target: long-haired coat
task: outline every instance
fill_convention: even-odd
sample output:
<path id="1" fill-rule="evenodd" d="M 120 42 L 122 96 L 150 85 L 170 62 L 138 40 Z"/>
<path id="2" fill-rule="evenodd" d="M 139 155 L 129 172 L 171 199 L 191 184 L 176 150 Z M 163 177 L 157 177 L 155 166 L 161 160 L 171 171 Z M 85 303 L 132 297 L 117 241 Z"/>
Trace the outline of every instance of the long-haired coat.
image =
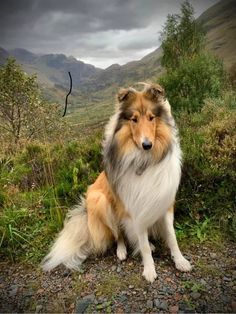
<path id="1" fill-rule="evenodd" d="M 68 218 L 51 251 L 44 259 L 43 268 L 48 271 L 61 263 L 74 270 L 91 254 L 104 253 L 113 242 L 117 241 L 117 255 L 120 260 L 124 260 L 128 256 L 123 235 L 137 252 L 141 252 L 144 268 L 143 275 L 148 281 L 153 282 L 157 276 L 152 255 L 152 245 L 149 241 L 149 235 L 155 238 L 158 234 L 164 239 L 171 252 L 176 268 L 182 271 L 189 271 L 191 267 L 190 263 L 184 258 L 178 246 L 173 225 L 174 215 L 173 206 L 181 175 L 181 152 L 176 128 L 169 103 L 164 96 L 164 92 L 161 86 L 152 84 L 144 84 L 143 91 L 138 91 L 133 88 L 123 89 L 118 94 L 119 109 L 110 120 L 106 128 L 105 139 L 103 145 L 103 158 L 105 171 L 101 173 L 95 182 L 88 189 L 86 196 L 76 208 L 69 213 Z"/>

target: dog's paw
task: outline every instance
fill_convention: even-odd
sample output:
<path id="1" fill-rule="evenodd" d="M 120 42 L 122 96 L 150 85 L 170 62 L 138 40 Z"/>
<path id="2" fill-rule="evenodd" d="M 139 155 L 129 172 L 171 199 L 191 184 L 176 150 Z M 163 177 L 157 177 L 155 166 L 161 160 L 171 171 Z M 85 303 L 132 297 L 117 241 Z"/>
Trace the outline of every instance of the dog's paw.
<path id="1" fill-rule="evenodd" d="M 122 261 L 126 259 L 127 257 L 127 252 L 126 247 L 122 245 L 123 246 L 118 246 L 117 249 L 117 256 L 120 261 Z"/>
<path id="2" fill-rule="evenodd" d="M 182 256 L 183 257 L 181 257 L 177 259 L 175 259 L 175 265 L 178 270 L 185 272 L 191 271 L 192 267 L 189 261 Z"/>
<path id="3" fill-rule="evenodd" d="M 154 265 L 148 267 L 144 267 L 144 270 L 142 275 L 144 276 L 146 280 L 152 283 L 157 277 L 157 276 Z"/>

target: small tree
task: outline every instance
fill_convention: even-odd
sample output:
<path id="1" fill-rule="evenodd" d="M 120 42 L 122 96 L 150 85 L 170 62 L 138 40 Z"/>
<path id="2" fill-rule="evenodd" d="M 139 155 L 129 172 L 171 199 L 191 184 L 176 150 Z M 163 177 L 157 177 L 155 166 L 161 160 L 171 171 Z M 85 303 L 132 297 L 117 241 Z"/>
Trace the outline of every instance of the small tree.
<path id="1" fill-rule="evenodd" d="M 181 15 L 168 15 L 166 23 L 161 34 L 163 51 L 162 64 L 166 69 L 166 73 L 159 79 L 160 83 L 164 86 L 167 96 L 175 110 L 187 109 L 189 111 L 196 111 L 201 109 L 205 98 L 210 97 L 218 97 L 225 85 L 225 74 L 222 61 L 208 53 L 204 50 L 205 42 L 205 36 L 203 31 L 194 18 L 194 10 L 187 0 L 181 5 Z"/>
<path id="2" fill-rule="evenodd" d="M 38 91 L 34 77 L 27 77 L 24 73 L 16 63 L 14 59 L 8 59 L 8 63 L 4 67 L 0 69 L 0 115 L 1 123 L 0 128 L 5 131 L 11 134 L 14 141 L 17 144 L 20 138 L 24 127 L 27 120 L 31 120 L 35 118 L 34 112 L 39 103 L 38 95 Z"/>
<path id="3" fill-rule="evenodd" d="M 54 134 L 59 131 L 63 133 L 64 122 L 60 119 L 58 106 L 44 102 L 40 96 L 40 91 L 36 82 L 36 76 L 29 76 L 22 71 L 19 65 L 17 65 L 14 59 L 9 58 L 5 66 L 0 68 L 0 126 L 1 138 L 4 134 L 4 141 L 13 141 L 16 146 L 21 139 L 27 140 L 36 139 L 40 139 L 45 136 L 48 139 L 53 138 Z"/>
<path id="4" fill-rule="evenodd" d="M 194 12 L 193 8 L 189 2 L 185 1 L 181 6 L 181 15 L 176 14 L 168 15 L 167 20 L 161 33 L 162 48 L 163 50 L 162 65 L 168 70 L 175 68 L 180 65 L 182 59 L 186 58 L 191 59 L 197 55 L 201 51 L 204 46 L 204 39 L 205 33 L 201 27 L 194 18 Z"/>

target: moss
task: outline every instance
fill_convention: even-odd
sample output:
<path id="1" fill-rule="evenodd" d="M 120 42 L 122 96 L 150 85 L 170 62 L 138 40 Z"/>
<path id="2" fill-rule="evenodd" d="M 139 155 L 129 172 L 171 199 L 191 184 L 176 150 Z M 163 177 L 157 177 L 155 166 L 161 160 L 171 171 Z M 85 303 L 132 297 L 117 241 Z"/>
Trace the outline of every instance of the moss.
<path id="1" fill-rule="evenodd" d="M 214 264 L 209 264 L 209 261 L 205 262 L 205 261 L 201 259 L 202 260 L 197 261 L 195 266 L 197 267 L 200 272 L 202 276 L 218 276 L 222 275 L 222 271 Z"/>
<path id="2" fill-rule="evenodd" d="M 108 275 L 96 284 L 96 294 L 99 296 L 105 296 L 110 297 L 117 294 L 117 293 L 123 289 L 125 289 L 126 285 L 122 277 L 115 274 L 110 274 Z"/>

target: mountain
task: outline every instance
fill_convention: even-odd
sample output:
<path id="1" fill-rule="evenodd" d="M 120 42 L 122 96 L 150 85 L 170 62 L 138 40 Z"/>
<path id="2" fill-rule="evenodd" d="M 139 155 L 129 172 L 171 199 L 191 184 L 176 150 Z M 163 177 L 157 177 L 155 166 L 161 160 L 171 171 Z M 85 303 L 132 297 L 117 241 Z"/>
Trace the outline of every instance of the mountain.
<path id="1" fill-rule="evenodd" d="M 197 20 L 201 23 L 207 34 L 207 48 L 212 52 L 219 57 L 223 59 L 225 66 L 229 69 L 232 65 L 236 63 L 236 0 L 222 0 L 211 7 L 204 12 Z"/>
<path id="2" fill-rule="evenodd" d="M 38 56 L 29 51 L 25 49 L 19 48 L 15 48 L 17 49 L 9 50 L 9 54 L 13 57 L 19 62 L 29 64 L 33 64 L 35 60 L 36 60 Z"/>
<path id="3" fill-rule="evenodd" d="M 81 85 L 82 90 L 84 88 L 90 91 L 97 91 L 106 88 L 110 86 L 123 86 L 131 84 L 139 81 L 150 80 L 156 78 L 160 74 L 161 70 L 160 60 L 161 56 L 161 48 L 159 48 L 138 61 L 133 61 L 121 66 L 117 64 L 112 65 L 104 70 L 100 72 L 98 72 L 87 80 L 83 81 Z"/>
<path id="4" fill-rule="evenodd" d="M 74 96 L 78 96 L 78 92 L 76 90 L 81 83 L 102 70 L 91 65 L 78 60 L 73 57 L 68 57 L 63 54 L 51 54 L 41 55 L 35 54 L 27 50 L 21 48 L 17 48 L 13 50 L 8 51 L 0 47 L 0 64 L 5 63 L 7 57 L 11 56 L 15 58 L 18 64 L 20 64 L 23 68 L 29 75 L 37 73 L 37 78 L 39 83 L 42 88 L 44 95 L 48 98 L 55 101 L 61 100 L 62 96 L 64 101 L 65 90 L 67 90 L 69 83 L 68 71 L 70 71 L 73 78 Z"/>
<path id="5" fill-rule="evenodd" d="M 56 84 L 64 86 L 67 86 L 68 78 L 68 71 L 70 71 L 74 79 L 74 84 L 76 85 L 80 84 L 84 80 L 102 70 L 78 60 L 73 57 L 68 57 L 63 54 L 51 54 L 41 55 L 35 54 L 24 49 L 16 48 L 18 49 L 10 50 L 8 53 L 16 59 L 27 71 L 32 72 L 36 71 L 39 77 L 39 81 L 42 83 Z"/>

